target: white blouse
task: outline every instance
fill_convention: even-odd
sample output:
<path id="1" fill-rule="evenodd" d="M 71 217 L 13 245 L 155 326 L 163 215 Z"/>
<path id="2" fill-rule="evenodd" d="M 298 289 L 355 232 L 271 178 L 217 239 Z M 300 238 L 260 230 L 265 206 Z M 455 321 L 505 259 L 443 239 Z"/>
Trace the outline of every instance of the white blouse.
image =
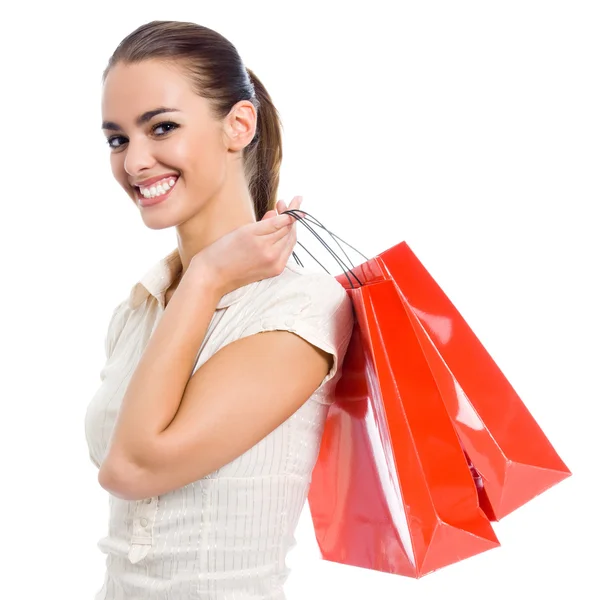
<path id="1" fill-rule="evenodd" d="M 354 322 L 352 303 L 343 286 L 328 274 L 303 269 L 290 260 L 280 276 L 252 283 L 225 295 L 218 304 L 190 376 L 219 349 L 237 339 L 265 330 L 289 330 L 333 355 L 335 363 L 321 385 L 297 412 L 241 456 L 205 477 L 172 492 L 138 501 L 127 501 L 109 494 L 108 534 L 97 543 L 106 556 L 106 575 L 95 600 L 176 600 L 285 599 L 283 586 L 290 572 L 284 558 L 295 544 L 294 533 L 307 495 L 329 406 L 332 402 Z M 85 430 L 91 461 L 99 468 L 103 460 L 125 390 L 151 334 L 164 311 L 164 294 L 182 268 L 177 248 L 154 265 L 131 290 L 129 296 L 115 308 L 109 323 L 105 344 L 107 361 L 100 373 L 101 385 L 90 402 L 85 417 Z"/>

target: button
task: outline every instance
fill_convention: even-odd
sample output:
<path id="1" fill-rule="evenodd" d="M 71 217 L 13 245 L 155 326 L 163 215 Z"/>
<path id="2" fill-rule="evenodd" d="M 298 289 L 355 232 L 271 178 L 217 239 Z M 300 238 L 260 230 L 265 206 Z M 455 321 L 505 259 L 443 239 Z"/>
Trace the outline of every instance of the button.
<path id="1" fill-rule="evenodd" d="M 286 319 L 285 321 L 285 325 L 289 327 L 293 326 L 294 322 L 294 320 L 292 319 Z"/>
<path id="2" fill-rule="evenodd" d="M 144 527 L 148 524 L 148 520 L 146 518 L 142 518 L 140 521 L 141 526 Z"/>
<path id="3" fill-rule="evenodd" d="M 148 504 L 150 504 L 152 502 L 152 498 L 147 498 L 146 500 L 145 498 L 145 503 Z"/>

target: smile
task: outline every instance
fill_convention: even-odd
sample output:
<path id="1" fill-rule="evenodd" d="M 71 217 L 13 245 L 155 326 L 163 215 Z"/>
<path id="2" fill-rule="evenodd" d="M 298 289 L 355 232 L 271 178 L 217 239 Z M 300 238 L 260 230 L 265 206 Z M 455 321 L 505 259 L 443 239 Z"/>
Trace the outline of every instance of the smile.
<path id="1" fill-rule="evenodd" d="M 178 177 L 172 177 L 172 176 L 146 187 L 136 187 L 136 193 L 139 205 L 145 207 L 157 204 L 167 198 L 176 184 Z"/>

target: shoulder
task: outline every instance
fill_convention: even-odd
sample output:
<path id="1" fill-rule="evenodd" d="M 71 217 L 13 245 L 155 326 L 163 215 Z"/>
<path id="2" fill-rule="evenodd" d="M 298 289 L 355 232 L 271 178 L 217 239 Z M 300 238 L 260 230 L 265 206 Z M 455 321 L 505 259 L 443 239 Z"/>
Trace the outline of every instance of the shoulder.
<path id="1" fill-rule="evenodd" d="M 312 272 L 289 262 L 281 273 L 274 277 L 261 280 L 248 286 L 243 294 L 238 294 L 237 300 L 228 307 L 211 333 L 211 340 L 206 346 L 207 350 L 196 362 L 193 373 L 214 354 L 229 344 L 262 332 L 287 331 L 295 334 L 320 349 L 333 356 L 333 365 L 314 397 L 320 402 L 330 402 L 327 392 L 341 374 L 339 367 L 342 363 L 354 328 L 354 312 L 350 296 L 342 284 L 334 277 L 324 272 Z"/>
<path id="2" fill-rule="evenodd" d="M 351 301 L 344 287 L 338 282 L 336 278 L 324 272 L 312 272 L 289 262 L 279 276 L 260 281 L 249 301 L 255 311 L 274 311 L 278 308 L 287 312 L 292 311 L 299 315 L 321 315 L 326 318 L 332 316 L 339 311 L 347 312 L 351 305 Z"/>
<path id="3" fill-rule="evenodd" d="M 242 318 L 238 322 L 243 336 L 254 332 L 278 329 L 286 329 L 322 342 L 321 346 L 336 347 L 343 346 L 350 338 L 354 322 L 354 315 L 351 299 L 344 287 L 335 277 L 324 272 L 312 272 L 289 262 L 283 272 L 278 276 L 261 281 L 245 299 Z"/>

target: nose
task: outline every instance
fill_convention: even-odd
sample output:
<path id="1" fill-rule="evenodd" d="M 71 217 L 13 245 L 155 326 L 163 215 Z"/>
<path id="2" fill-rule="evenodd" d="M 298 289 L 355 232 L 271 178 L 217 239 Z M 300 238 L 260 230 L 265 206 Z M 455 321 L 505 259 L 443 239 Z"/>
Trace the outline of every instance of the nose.
<path id="1" fill-rule="evenodd" d="M 124 168 L 128 174 L 135 177 L 142 172 L 153 167 L 155 163 L 150 147 L 143 139 L 137 140 L 130 139 L 125 151 Z"/>

